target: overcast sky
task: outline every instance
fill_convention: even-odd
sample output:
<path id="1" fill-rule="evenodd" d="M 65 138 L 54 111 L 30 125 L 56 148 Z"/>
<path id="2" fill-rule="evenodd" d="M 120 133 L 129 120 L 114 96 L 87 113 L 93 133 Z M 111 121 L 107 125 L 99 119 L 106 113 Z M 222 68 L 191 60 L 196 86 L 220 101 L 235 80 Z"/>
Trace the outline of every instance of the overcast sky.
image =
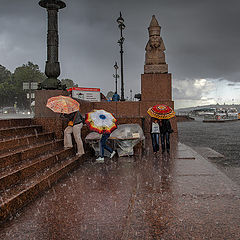
<path id="1" fill-rule="evenodd" d="M 240 103 L 240 29 L 239 25 L 240 19 L 240 0 L 123 0 L 119 1 L 109 0 L 65 0 L 67 7 L 59 11 L 59 59 L 61 66 L 61 74 L 59 78 L 69 78 L 82 87 L 99 87 L 104 94 L 115 89 L 113 76 L 114 70 L 113 65 L 116 60 L 120 66 L 120 57 L 118 41 L 120 34 L 116 20 L 121 10 L 126 26 L 124 33 L 124 71 L 125 97 L 130 96 L 130 88 L 134 94 L 140 92 L 140 79 L 144 68 L 145 46 L 148 40 L 148 28 L 152 15 L 155 15 L 161 27 L 161 33 L 166 49 L 166 60 L 173 77 L 173 96 L 176 108 L 187 106 L 199 105 L 211 103 Z M 12 72 L 17 67 L 29 61 L 39 65 L 40 69 L 44 72 L 46 57 L 46 30 L 47 22 L 45 9 L 41 8 L 36 0 L 0 0 L 1 5 L 0 12 L 0 63 Z"/>

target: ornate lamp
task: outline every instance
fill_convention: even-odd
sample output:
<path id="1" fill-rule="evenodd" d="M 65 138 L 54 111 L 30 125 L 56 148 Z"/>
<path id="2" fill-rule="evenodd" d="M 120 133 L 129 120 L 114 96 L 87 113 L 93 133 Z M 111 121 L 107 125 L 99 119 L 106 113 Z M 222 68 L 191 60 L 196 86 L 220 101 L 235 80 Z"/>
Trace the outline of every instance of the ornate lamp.
<path id="1" fill-rule="evenodd" d="M 117 64 L 117 63 L 116 61 L 114 66 L 115 70 L 115 74 L 113 74 L 113 76 L 115 79 L 115 93 L 117 93 L 117 80 L 119 77 L 119 75 L 117 73 L 118 68 L 119 68 Z"/>

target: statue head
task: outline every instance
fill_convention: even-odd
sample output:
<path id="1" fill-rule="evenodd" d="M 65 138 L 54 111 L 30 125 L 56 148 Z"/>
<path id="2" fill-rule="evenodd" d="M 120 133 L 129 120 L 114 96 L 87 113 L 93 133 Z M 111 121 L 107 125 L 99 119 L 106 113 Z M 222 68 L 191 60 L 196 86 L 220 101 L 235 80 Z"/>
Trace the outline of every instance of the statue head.
<path id="1" fill-rule="evenodd" d="M 148 29 L 149 33 L 149 43 L 152 48 L 158 48 L 160 45 L 160 32 L 161 28 L 158 23 L 155 17 L 155 15 L 153 15 L 152 18 L 150 25 Z"/>
<path id="2" fill-rule="evenodd" d="M 156 48 L 160 47 L 160 40 L 161 40 L 159 35 L 153 35 L 149 37 L 149 43 L 152 48 Z"/>
<path id="3" fill-rule="evenodd" d="M 149 33 L 149 37 L 154 36 L 152 35 L 156 35 L 160 36 L 161 27 L 159 25 L 156 18 L 155 19 L 155 14 L 154 16 L 153 14 L 152 19 L 150 23 L 150 26 L 148 28 Z"/>

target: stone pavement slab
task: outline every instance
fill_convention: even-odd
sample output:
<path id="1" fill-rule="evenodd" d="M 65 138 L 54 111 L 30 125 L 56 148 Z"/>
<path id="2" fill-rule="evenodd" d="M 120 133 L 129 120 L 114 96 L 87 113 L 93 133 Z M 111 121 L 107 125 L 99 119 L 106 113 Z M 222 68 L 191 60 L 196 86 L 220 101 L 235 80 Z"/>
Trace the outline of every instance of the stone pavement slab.
<path id="1" fill-rule="evenodd" d="M 193 149 L 201 155 L 206 158 L 211 159 L 215 159 L 224 158 L 224 155 L 223 155 L 208 147 L 194 147 Z"/>
<path id="2" fill-rule="evenodd" d="M 213 165 L 192 149 L 185 145 L 178 143 L 172 147 L 171 154 L 159 154 L 155 156 L 151 153 L 141 158 L 119 158 L 112 161 L 107 160 L 104 164 L 95 163 L 91 160 L 78 168 L 67 177 L 63 179 L 44 195 L 28 206 L 15 218 L 0 227 L 0 239 L 22 239 L 84 239 L 88 240 L 95 239 L 173 239 L 240 239 L 240 188 Z"/>

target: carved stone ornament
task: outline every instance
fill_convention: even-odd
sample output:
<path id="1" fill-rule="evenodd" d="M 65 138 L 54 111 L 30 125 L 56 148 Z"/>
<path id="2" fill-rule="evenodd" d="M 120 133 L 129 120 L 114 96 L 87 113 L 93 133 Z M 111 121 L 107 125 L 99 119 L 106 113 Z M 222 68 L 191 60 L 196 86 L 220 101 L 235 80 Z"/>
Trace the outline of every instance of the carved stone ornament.
<path id="1" fill-rule="evenodd" d="M 149 40 L 146 46 L 145 51 L 146 51 L 145 56 L 145 60 L 144 73 L 167 73 L 168 71 L 168 65 L 166 64 L 164 51 L 166 50 L 162 39 L 160 36 L 160 32 L 161 28 L 158 23 L 154 15 L 153 14 L 152 19 L 150 25 L 148 29 L 149 33 Z"/>
<path id="2" fill-rule="evenodd" d="M 168 65 L 166 64 L 160 64 L 156 65 L 144 65 L 144 73 L 168 73 Z"/>

